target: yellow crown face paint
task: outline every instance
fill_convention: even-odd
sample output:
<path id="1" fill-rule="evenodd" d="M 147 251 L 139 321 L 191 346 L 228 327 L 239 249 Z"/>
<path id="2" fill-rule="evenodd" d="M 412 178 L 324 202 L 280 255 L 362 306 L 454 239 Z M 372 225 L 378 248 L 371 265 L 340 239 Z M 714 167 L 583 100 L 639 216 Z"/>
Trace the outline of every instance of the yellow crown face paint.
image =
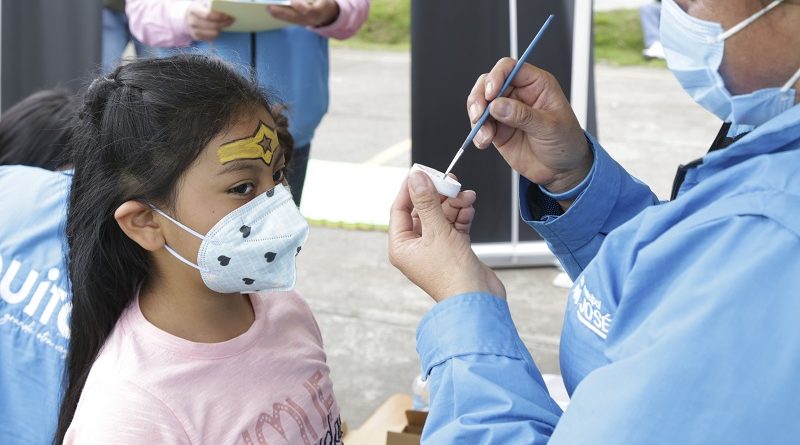
<path id="1" fill-rule="evenodd" d="M 245 159 L 261 159 L 265 162 L 267 166 L 271 166 L 274 154 L 280 145 L 275 130 L 268 126 L 264 123 L 260 121 L 260 125 L 253 136 L 233 141 L 220 146 L 218 150 L 218 157 L 221 164 L 225 164 L 234 160 Z"/>

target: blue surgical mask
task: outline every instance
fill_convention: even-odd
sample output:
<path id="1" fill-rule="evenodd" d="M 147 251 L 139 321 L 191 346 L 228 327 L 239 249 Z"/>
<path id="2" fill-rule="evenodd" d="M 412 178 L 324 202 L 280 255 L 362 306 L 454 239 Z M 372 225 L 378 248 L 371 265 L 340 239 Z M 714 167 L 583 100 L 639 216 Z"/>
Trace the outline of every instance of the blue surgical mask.
<path id="1" fill-rule="evenodd" d="M 699 19 L 691 16 L 672 0 L 663 0 L 660 29 L 662 42 L 669 68 L 682 86 L 696 102 L 716 115 L 721 119 L 739 126 L 758 126 L 796 105 L 796 91 L 792 87 L 800 78 L 800 68 L 783 87 L 760 89 L 747 94 L 733 95 L 729 92 L 719 71 L 724 52 L 724 41 L 761 17 L 785 0 L 776 0 L 747 19 L 725 31 L 720 24 Z"/>

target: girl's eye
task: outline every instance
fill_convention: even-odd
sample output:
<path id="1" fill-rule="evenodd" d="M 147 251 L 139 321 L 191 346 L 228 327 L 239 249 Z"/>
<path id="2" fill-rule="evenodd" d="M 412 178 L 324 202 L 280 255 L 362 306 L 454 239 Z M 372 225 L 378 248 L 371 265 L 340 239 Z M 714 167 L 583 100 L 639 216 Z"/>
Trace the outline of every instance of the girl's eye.
<path id="1" fill-rule="evenodd" d="M 274 172 L 272 178 L 275 184 L 277 184 L 281 183 L 285 180 L 286 176 L 286 167 L 282 167 Z"/>
<path id="2" fill-rule="evenodd" d="M 252 183 L 244 183 L 230 189 L 229 192 L 236 194 L 243 195 L 248 195 L 252 193 L 255 189 L 255 185 Z"/>

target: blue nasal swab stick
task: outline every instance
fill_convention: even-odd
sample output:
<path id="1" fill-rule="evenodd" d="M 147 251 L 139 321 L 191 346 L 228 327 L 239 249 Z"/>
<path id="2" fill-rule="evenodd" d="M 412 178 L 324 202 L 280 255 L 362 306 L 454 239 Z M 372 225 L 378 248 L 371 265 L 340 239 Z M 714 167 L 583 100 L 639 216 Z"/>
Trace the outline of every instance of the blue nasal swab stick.
<path id="1" fill-rule="evenodd" d="M 551 14 L 546 20 L 518 61 L 505 81 L 496 97 L 502 97 L 510 84 L 521 68 L 548 27 L 554 16 Z M 450 164 L 444 175 L 445 178 L 450 172 L 474 138 L 480 129 L 488 119 L 490 106 L 494 99 L 487 104 L 486 108 L 476 124 L 470 132 Z"/>

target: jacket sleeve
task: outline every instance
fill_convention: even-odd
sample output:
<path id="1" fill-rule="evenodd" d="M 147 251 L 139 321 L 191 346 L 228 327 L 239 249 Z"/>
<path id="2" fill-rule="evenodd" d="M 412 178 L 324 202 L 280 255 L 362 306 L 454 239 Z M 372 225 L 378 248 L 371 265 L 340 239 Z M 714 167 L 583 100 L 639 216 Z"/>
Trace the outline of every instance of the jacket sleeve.
<path id="1" fill-rule="evenodd" d="M 523 220 L 543 237 L 552 252 L 556 255 L 570 277 L 574 280 L 597 253 L 607 234 L 648 207 L 659 203 L 657 197 L 647 186 L 627 172 L 616 162 L 609 155 L 592 136 L 586 133 L 595 156 L 588 184 L 567 211 L 560 215 L 548 210 L 555 208 L 560 212 L 558 204 L 541 192 L 538 185 L 533 184 L 524 177 L 520 177 L 520 210 Z"/>
<path id="2" fill-rule="evenodd" d="M 190 45 L 192 41 L 185 19 L 186 13 L 193 0 L 126 0 L 126 14 L 128 18 L 130 31 L 137 39 L 147 45 L 158 47 L 184 47 Z"/>
<path id="3" fill-rule="evenodd" d="M 311 27 L 309 29 L 324 37 L 342 40 L 352 37 L 366 21 L 368 17 L 370 4 L 370 0 L 336 0 L 340 10 L 339 15 L 335 21 L 328 26 L 320 27 Z"/>
<path id="4" fill-rule="evenodd" d="M 483 293 L 471 293 L 453 297 L 438 304 L 422 319 L 417 331 L 417 347 L 424 376 L 430 379 L 430 409 L 421 441 L 426 444 L 489 444 L 546 443 L 562 411 L 550 397 L 540 373 L 516 331 L 505 300 Z"/>
<path id="5" fill-rule="evenodd" d="M 184 47 L 189 45 L 192 41 L 185 18 L 191 0 L 127 0 L 126 5 L 126 14 L 128 15 L 130 32 L 138 39 L 148 45 L 159 47 Z M 339 15 L 335 21 L 329 25 L 322 27 L 309 27 L 308 29 L 324 37 L 340 39 L 346 39 L 352 37 L 367 20 L 370 6 L 370 0 L 336 0 L 340 10 Z"/>
<path id="6" fill-rule="evenodd" d="M 792 443 L 800 432 L 795 416 L 800 410 L 794 384 L 800 356 L 800 331 L 796 327 L 798 274 L 797 253 L 800 249 L 800 237 L 779 223 L 759 216 L 742 216 L 709 221 L 687 230 L 679 239 L 659 240 L 641 251 L 630 275 L 605 347 L 610 364 L 592 371 L 578 386 L 565 413 L 560 416 L 529 357 L 523 351 L 504 302 L 488 295 L 463 295 L 444 301 L 423 319 L 418 331 L 418 349 L 424 370 L 431 371 L 431 409 L 422 439 L 425 444 L 465 443 L 476 444 L 599 444 L 644 443 L 653 444 L 698 443 L 743 443 Z M 675 257 L 665 274 L 664 258 Z"/>

